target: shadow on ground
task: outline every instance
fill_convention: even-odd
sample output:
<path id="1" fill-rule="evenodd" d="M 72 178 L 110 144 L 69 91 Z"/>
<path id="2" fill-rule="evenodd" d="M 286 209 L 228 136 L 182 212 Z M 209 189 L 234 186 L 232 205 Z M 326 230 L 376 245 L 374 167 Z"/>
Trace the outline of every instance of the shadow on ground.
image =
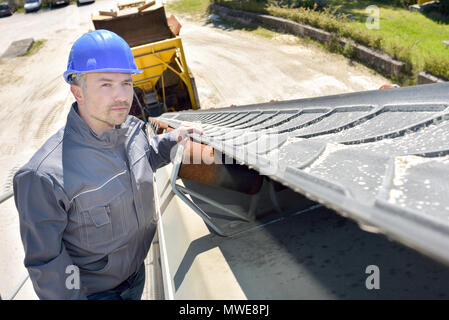
<path id="1" fill-rule="evenodd" d="M 356 223 L 324 207 L 319 207 L 313 210 L 277 219 L 275 214 L 267 216 L 264 220 L 273 222 L 243 232 L 235 236 L 226 238 L 213 235 L 203 237 L 192 242 L 174 277 L 175 289 L 179 288 L 184 278 L 197 256 L 215 247 L 219 247 L 240 286 L 248 299 L 449 299 L 449 268 L 402 245 L 388 240 L 385 236 L 366 232 L 360 229 Z M 373 274 L 367 271 L 367 267 L 375 265 L 379 270 L 379 289 L 367 289 L 366 282 L 373 283 L 369 278 Z M 316 203 L 297 195 L 295 200 L 303 203 L 305 208 Z"/>

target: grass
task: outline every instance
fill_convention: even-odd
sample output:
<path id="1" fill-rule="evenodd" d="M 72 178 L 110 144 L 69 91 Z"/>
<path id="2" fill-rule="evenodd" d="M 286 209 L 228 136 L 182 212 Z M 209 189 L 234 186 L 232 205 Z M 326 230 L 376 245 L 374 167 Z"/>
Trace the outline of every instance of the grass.
<path id="1" fill-rule="evenodd" d="M 398 80 L 403 84 L 413 84 L 416 80 L 416 74 L 420 71 L 425 70 L 444 78 L 449 79 L 449 47 L 441 42 L 449 39 L 449 18 L 440 16 L 434 13 L 425 15 L 415 12 L 410 12 L 404 8 L 385 4 L 378 0 L 329 0 L 330 6 L 322 11 L 315 11 L 302 8 L 289 8 L 274 6 L 273 1 L 233 0 L 214 0 L 219 4 L 234 8 L 263 13 L 309 24 L 335 33 L 339 36 L 348 38 L 358 43 L 379 49 L 406 63 L 406 73 L 403 78 Z M 373 4 L 379 8 L 379 29 L 368 29 L 365 23 L 369 15 L 364 9 Z"/>
<path id="2" fill-rule="evenodd" d="M 29 51 L 25 54 L 25 56 L 29 56 L 34 54 L 40 50 L 44 45 L 47 40 L 36 40 L 33 45 Z"/>
<path id="3" fill-rule="evenodd" d="M 424 15 L 417 12 L 410 12 L 403 8 L 394 7 L 379 3 L 377 5 L 380 10 L 380 29 L 366 29 L 365 22 L 368 16 L 365 10 L 367 5 L 375 3 L 375 1 L 357 0 L 359 1 L 337 0 L 331 2 L 335 5 L 341 5 L 339 11 L 350 15 L 354 20 L 346 23 L 359 34 L 367 38 L 376 37 L 381 41 L 375 46 L 385 51 L 394 57 L 409 63 L 417 72 L 425 69 L 435 74 L 449 79 L 449 46 L 443 44 L 442 40 L 449 40 L 449 18 L 440 16 L 433 14 Z"/>
<path id="4" fill-rule="evenodd" d="M 179 1 L 174 1 L 170 2 L 166 5 L 167 9 L 177 12 L 177 13 L 193 15 L 204 14 L 206 13 L 209 6 L 210 2 L 209 0 L 177 0 Z"/>

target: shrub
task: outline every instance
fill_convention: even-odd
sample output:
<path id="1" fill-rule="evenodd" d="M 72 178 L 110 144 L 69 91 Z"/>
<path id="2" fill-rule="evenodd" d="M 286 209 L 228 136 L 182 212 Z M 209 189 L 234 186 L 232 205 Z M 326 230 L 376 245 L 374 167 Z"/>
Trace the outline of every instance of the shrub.
<path id="1" fill-rule="evenodd" d="M 424 66 L 424 70 L 425 70 L 435 75 L 446 79 L 449 80 L 449 63 L 448 59 L 438 56 L 428 55 L 425 60 Z"/>
<path id="2" fill-rule="evenodd" d="M 324 8 L 328 6 L 329 2 L 328 0 L 270 0 L 272 1 L 268 1 L 273 5 L 280 7 L 295 8 L 300 8 L 316 9 L 320 9 Z M 263 0 L 258 0 L 261 1 Z"/>
<path id="3" fill-rule="evenodd" d="M 440 12 L 444 14 L 445 15 L 449 15 L 449 0 L 439 0 L 439 4 Z"/>
<path id="4" fill-rule="evenodd" d="M 346 43 L 343 49 L 343 55 L 347 57 L 348 58 L 352 58 L 354 53 L 354 48 L 355 42 L 351 39 L 347 39 Z"/>
<path id="5" fill-rule="evenodd" d="M 397 3 L 401 6 L 405 8 L 407 8 L 411 5 L 417 4 L 418 0 L 399 0 Z"/>

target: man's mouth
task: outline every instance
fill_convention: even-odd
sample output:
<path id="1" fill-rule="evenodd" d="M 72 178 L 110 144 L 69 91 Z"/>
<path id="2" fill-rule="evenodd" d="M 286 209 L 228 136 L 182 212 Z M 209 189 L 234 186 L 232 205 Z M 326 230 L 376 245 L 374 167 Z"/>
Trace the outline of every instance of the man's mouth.
<path id="1" fill-rule="evenodd" d="M 111 110 L 115 112 L 120 112 L 127 111 L 128 109 L 128 107 L 126 106 L 114 106 L 116 107 L 112 107 Z"/>

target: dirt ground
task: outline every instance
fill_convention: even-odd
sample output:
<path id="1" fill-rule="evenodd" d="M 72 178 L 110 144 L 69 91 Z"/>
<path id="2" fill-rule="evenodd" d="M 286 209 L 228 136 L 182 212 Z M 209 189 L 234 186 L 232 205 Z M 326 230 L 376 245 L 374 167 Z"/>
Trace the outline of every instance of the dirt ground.
<path id="1" fill-rule="evenodd" d="M 328 53 L 315 45 L 300 43 L 293 36 L 279 35 L 271 39 L 246 32 L 218 26 L 214 21 L 215 17 L 197 20 L 181 17 L 181 35 L 188 64 L 195 78 L 202 108 L 214 108 L 267 102 L 271 100 L 287 100 L 376 89 L 390 81 L 357 64 L 352 63 L 344 57 Z M 43 9 L 33 14 L 15 13 L 12 17 L 0 19 L 0 55 L 4 52 L 12 41 L 32 37 L 36 40 L 45 40 L 44 44 L 35 54 L 0 61 L 0 195 L 12 189 L 11 179 L 15 171 L 26 162 L 37 149 L 58 129 L 63 126 L 72 101 L 68 85 L 63 81 L 62 74 L 65 70 L 71 45 L 79 36 L 93 27 L 90 21 L 90 13 L 115 7 L 116 0 L 98 0 L 93 4 L 79 7 L 72 5 L 51 10 Z M 12 198 L 0 205 L 0 294 L 4 300 L 26 274 L 23 262 L 24 253 L 20 238 L 17 212 Z M 36 299 L 29 279 L 16 299 Z"/>

